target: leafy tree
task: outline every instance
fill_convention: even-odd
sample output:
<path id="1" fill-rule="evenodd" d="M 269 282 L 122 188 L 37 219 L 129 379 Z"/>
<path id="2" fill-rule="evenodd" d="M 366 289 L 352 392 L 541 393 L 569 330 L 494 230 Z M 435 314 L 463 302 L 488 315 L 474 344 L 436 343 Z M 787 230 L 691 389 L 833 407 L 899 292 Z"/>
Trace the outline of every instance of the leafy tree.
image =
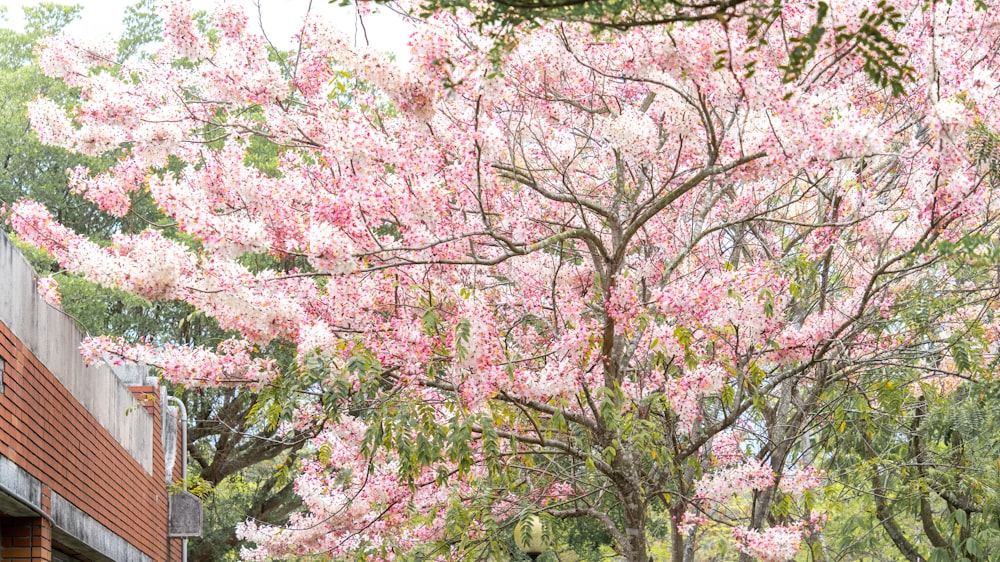
<path id="1" fill-rule="evenodd" d="M 996 365 L 996 334 L 989 329 L 996 315 L 997 289 L 993 282 L 1000 260 L 995 231 L 988 230 L 938 242 L 935 254 L 941 265 L 937 278 L 915 286 L 901 296 L 901 308 L 884 329 L 910 338 L 915 344 L 905 362 L 889 357 L 861 373 L 837 399 L 833 422 L 820 431 L 830 470 L 847 489 L 855 491 L 862 508 L 851 514 L 836 540 L 843 553 L 871 551 L 873 539 L 894 547 L 906 561 L 988 560 L 1000 546 L 1000 523 L 997 450 L 996 386 L 991 377 Z M 970 134 L 970 149 L 985 172 L 982 180 L 996 187 L 995 135 L 979 126 Z M 867 533 L 867 541 L 855 542 L 856 529 L 881 529 L 880 533 Z M 972 315 L 955 315 L 972 301 L 977 305 Z"/>
<path id="2" fill-rule="evenodd" d="M 76 197 L 66 189 L 65 173 L 68 168 L 79 166 L 99 166 L 96 159 L 69 153 L 63 149 L 42 144 L 31 134 L 25 104 L 40 94 L 64 104 L 71 104 L 76 99 L 71 90 L 60 81 L 43 76 L 32 60 L 32 50 L 39 38 L 61 30 L 78 15 L 80 8 L 43 4 L 25 9 L 25 31 L 20 33 L 7 29 L 0 29 L 0 61 L 2 72 L 0 86 L 6 94 L 0 109 L 0 134 L 5 140 L 0 171 L 0 201 L 7 204 L 28 196 L 45 203 L 57 211 L 58 219 L 75 228 L 107 233 L 106 221 L 98 209 L 81 197 Z"/>
<path id="3" fill-rule="evenodd" d="M 38 141 L 28 121 L 27 104 L 41 95 L 69 108 L 80 100 L 80 90 L 43 75 L 32 54 L 41 40 L 59 32 L 79 15 L 80 8 L 46 3 L 26 8 L 24 31 L 0 29 L 0 90 L 4 94 L 0 112 L 0 136 L 3 148 L 0 176 L 0 204 L 9 205 L 25 197 L 42 202 L 59 221 L 107 245 L 113 236 L 141 231 L 150 223 L 167 224 L 148 193 L 134 193 L 129 201 L 130 212 L 122 216 L 107 214 L 68 185 L 66 171 L 80 166 L 100 171 L 113 166 L 122 154 L 114 151 L 106 157 L 83 156 Z M 232 389 L 189 390 L 178 386 L 174 392 L 184 400 L 195 423 L 189 434 L 193 474 L 220 490 L 253 490 L 246 493 L 226 493 L 208 500 L 215 512 L 225 512 L 225 517 L 207 520 L 204 539 L 191 541 L 191 560 L 215 561 L 241 547 L 235 536 L 235 523 L 251 516 L 262 521 L 281 522 L 302 505 L 285 479 L 257 465 L 272 466 L 277 458 L 294 467 L 296 452 L 305 442 L 294 436 L 276 440 L 276 428 L 255 414 L 256 394 Z M 204 344 L 221 341 L 228 336 L 211 319 L 197 313 L 188 303 L 144 298 L 113 288 L 105 288 L 72 274 L 66 274 L 52 259 L 32 248 L 23 248 L 40 274 L 54 276 L 62 291 L 61 307 L 89 334 L 113 334 L 131 341 L 151 340 L 161 343 Z M 117 44 L 116 62 L 141 60 L 161 36 L 160 21 L 152 10 L 152 2 L 146 1 L 127 8 L 123 36 Z M 166 228 L 170 235 L 177 236 L 176 230 Z"/>
<path id="4" fill-rule="evenodd" d="M 863 71 L 877 83 L 901 94 L 906 82 L 914 77 L 913 68 L 905 63 L 907 52 L 906 45 L 890 39 L 885 30 L 899 31 L 906 21 L 905 14 L 889 1 L 832 3 L 821 1 L 808 5 L 772 0 L 424 0 L 412 4 L 420 7 L 411 11 L 425 18 L 437 12 L 461 10 L 472 12 L 478 30 L 498 41 L 493 56 L 502 57 L 527 30 L 548 21 L 580 22 L 588 24 L 596 31 L 611 29 L 620 30 L 656 26 L 670 26 L 714 20 L 727 26 L 730 21 L 738 20 L 747 26 L 745 36 L 735 41 L 749 52 L 765 46 L 772 27 L 784 28 L 787 34 L 783 39 L 788 43 L 788 59 L 779 67 L 787 83 L 810 78 L 806 71 L 822 43 L 835 46 L 835 56 L 855 56 L 863 61 Z M 805 10 L 813 25 L 792 30 L 786 27 L 785 9 L 798 12 Z M 733 44 L 717 52 L 719 66 L 737 64 L 742 57 L 733 56 Z M 353 0 L 328 0 L 345 6 Z M 739 69 L 744 72 L 754 72 L 751 65 Z M 375 0 L 379 3 L 387 3 L 393 0 Z"/>
<path id="5" fill-rule="evenodd" d="M 260 546 L 245 555 L 424 559 L 463 555 L 482 560 L 511 554 L 511 530 L 526 513 L 542 513 L 544 534 L 572 543 L 574 532 L 598 525 L 624 560 L 648 562 L 653 545 L 667 545 L 675 562 L 721 552 L 773 562 L 826 552 L 818 495 L 825 445 L 850 426 L 855 452 L 873 415 L 855 414 L 855 401 L 876 396 L 888 420 L 919 405 L 898 393 L 897 377 L 915 376 L 936 353 L 975 379 L 990 357 L 974 335 L 996 333 L 994 317 L 983 312 L 996 284 L 956 266 L 948 253 L 982 237 L 992 245 L 998 217 L 994 186 L 969 134 L 997 130 L 996 14 L 959 1 L 945 7 L 900 1 L 879 6 L 894 19 L 873 23 L 892 45 L 905 44 L 916 80 L 895 86 L 861 71 L 871 62 L 865 53 L 822 34 L 796 80 L 787 81 L 798 43 L 817 23 L 817 7 L 786 1 L 778 24 L 761 27 L 752 16 L 594 33 L 587 25 L 552 24 L 528 31 L 502 60 L 491 57 L 492 39 L 476 30 L 476 14 L 441 15 L 421 27 L 412 69 L 399 68 L 386 56 L 355 47 L 319 21 L 307 21 L 294 54 L 275 54 L 236 8 L 220 8 L 204 34 L 183 2 L 167 5 L 164 42 L 153 57 L 116 68 L 70 38 L 51 42 L 38 58 L 41 67 L 84 91 L 76 109 L 41 99 L 29 107 L 41 139 L 94 155 L 116 151 L 122 159 L 85 181 L 84 196 L 107 212 L 126 217 L 133 196 L 150 196 L 171 222 L 100 245 L 60 224 L 37 202 L 19 201 L 8 215 L 12 228 L 72 271 L 143 298 L 181 301 L 212 318 L 229 337 L 213 347 L 99 337 L 87 342 L 87 356 L 110 353 L 160 366 L 166 377 L 190 387 L 244 385 L 260 393 L 278 438 L 318 430 L 303 449 L 294 489 L 308 507 L 281 527 L 249 520 L 240 535 Z M 952 475 L 945 449 L 957 446 L 922 424 L 872 430 L 874 453 L 890 466 L 916 434 L 935 472 L 966 486 L 973 475 Z M 920 298 L 952 288 L 929 315 L 918 322 Z M 958 529 L 953 553 L 972 553 Z M 260 161 L 261 145 L 275 155 Z"/>

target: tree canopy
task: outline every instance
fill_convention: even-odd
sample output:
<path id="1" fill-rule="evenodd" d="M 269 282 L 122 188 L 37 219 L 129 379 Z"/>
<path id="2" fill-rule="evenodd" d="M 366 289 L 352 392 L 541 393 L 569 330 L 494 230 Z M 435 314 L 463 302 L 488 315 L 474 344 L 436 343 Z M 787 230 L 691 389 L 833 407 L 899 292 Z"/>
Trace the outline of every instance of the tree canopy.
<path id="1" fill-rule="evenodd" d="M 47 40 L 38 64 L 82 93 L 69 112 L 56 100 L 41 98 L 30 105 L 32 124 L 41 141 L 93 156 L 114 152 L 121 157 L 106 171 L 73 171 L 71 186 L 111 216 L 126 216 L 136 194 L 148 194 L 167 219 L 101 244 L 59 223 L 41 204 L 23 199 L 9 208 L 8 221 L 21 238 L 50 252 L 63 268 L 143 298 L 181 301 L 210 317 L 232 336 L 214 347 L 107 337 L 90 338 L 83 353 L 147 362 L 187 387 L 240 385 L 296 406 L 283 432 L 317 428 L 294 485 L 307 508 L 281 527 L 248 520 L 239 533 L 259 546 L 246 557 L 326 555 L 389 560 L 510 555 L 512 527 L 526 514 L 543 513 L 547 532 L 599 527 L 617 553 L 629 562 L 648 562 L 653 540 L 665 541 L 675 562 L 697 559 L 701 548 L 724 548 L 768 562 L 786 561 L 802 550 L 823 558 L 822 467 L 874 498 L 878 524 L 906 560 L 984 559 L 1000 538 L 986 527 L 997 514 L 981 478 L 956 470 L 970 442 L 959 420 L 940 409 L 950 399 L 974 416 L 977 399 L 948 394 L 958 381 L 986 377 L 995 358 L 998 243 L 993 149 L 997 122 L 999 16 L 970 1 L 885 0 L 874 10 L 860 1 L 821 16 L 837 33 L 820 33 L 805 54 L 797 50 L 817 23 L 817 7 L 788 1 L 768 26 L 749 16 L 600 31 L 572 22 L 539 23 L 497 60 L 494 38 L 462 10 L 432 14 L 416 31 L 410 67 L 350 42 L 321 20 L 307 19 L 292 53 L 275 53 L 236 7 L 217 8 L 211 33 L 199 28 L 184 1 L 166 6 L 163 43 L 152 57 L 120 62 L 111 47 L 59 36 Z M 867 24 L 901 51 L 884 53 L 908 79 L 880 80 L 866 51 L 885 46 L 840 39 L 865 36 Z M 897 523 L 918 505 L 926 545 Z M 926 486 L 904 499 L 896 474 Z M 292 354 L 296 368 L 280 368 L 276 356 Z M 973 537 L 968 518 L 982 519 Z"/>
<path id="2" fill-rule="evenodd" d="M 47 36 L 59 33 L 79 16 L 80 8 L 44 3 L 25 9 L 23 30 L 0 29 L 0 137 L 4 148 L 0 156 L 0 204 L 9 205 L 24 197 L 42 202 L 58 220 L 101 244 L 108 244 L 111 235 L 141 232 L 151 221 L 166 224 L 148 193 L 134 193 L 129 201 L 130 211 L 122 216 L 109 215 L 68 186 L 66 171 L 82 166 L 96 172 L 112 166 L 120 155 L 117 151 L 98 157 L 75 154 L 61 148 L 40 143 L 28 122 L 27 104 L 42 95 L 69 108 L 79 99 L 80 91 L 42 73 L 33 55 L 36 45 Z M 301 434 L 275 438 L 281 413 L 267 415 L 270 408 L 248 389 L 201 389 L 191 392 L 178 385 L 170 390 L 185 401 L 193 425 L 189 433 L 189 455 L 193 476 L 184 486 L 217 492 L 206 497 L 205 537 L 191 541 L 190 559 L 213 562 L 238 554 L 240 544 L 235 535 L 235 526 L 249 515 L 264 521 L 280 522 L 302 505 L 292 490 L 290 475 L 295 467 L 296 451 L 306 444 Z M 213 345 L 228 337 L 212 320 L 181 301 L 150 300 L 110 287 L 100 286 L 67 272 L 43 252 L 22 246 L 47 287 L 60 286 L 60 305 L 88 335 L 109 334 L 131 341 L 145 340 L 186 345 Z M 126 9 L 123 35 L 117 42 L 116 62 L 144 57 L 144 50 L 163 34 L 153 3 L 145 0 Z M 176 229 L 166 229 L 164 235 L 178 237 Z M 274 466 L 286 466 L 287 470 L 274 470 Z"/>

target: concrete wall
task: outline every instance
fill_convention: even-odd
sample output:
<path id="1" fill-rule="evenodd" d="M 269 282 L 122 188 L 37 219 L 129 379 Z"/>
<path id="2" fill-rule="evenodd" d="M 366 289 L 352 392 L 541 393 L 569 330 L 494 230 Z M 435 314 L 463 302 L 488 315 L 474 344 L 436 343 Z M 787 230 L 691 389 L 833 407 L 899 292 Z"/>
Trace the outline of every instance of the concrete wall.
<path id="1" fill-rule="evenodd" d="M 129 389 L 107 365 L 84 366 L 77 350 L 83 335 L 70 317 L 45 302 L 37 293 L 35 272 L 6 235 L 0 235 L 0 320 L 65 387 L 72 395 L 149 474 L 153 473 L 154 421 L 150 416 L 142 415 L 140 405 Z"/>

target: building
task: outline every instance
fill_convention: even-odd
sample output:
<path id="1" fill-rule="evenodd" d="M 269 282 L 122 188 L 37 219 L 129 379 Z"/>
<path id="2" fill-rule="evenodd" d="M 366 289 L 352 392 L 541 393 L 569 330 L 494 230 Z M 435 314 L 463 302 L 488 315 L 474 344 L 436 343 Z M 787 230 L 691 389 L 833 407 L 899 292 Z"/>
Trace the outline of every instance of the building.
<path id="1" fill-rule="evenodd" d="M 84 366 L 77 349 L 82 335 L 72 319 L 37 295 L 34 271 L 6 236 L 0 235 L 0 561 L 181 562 L 182 540 L 168 537 L 169 503 L 168 480 L 181 474 L 177 418 L 168 407 L 164 412 L 165 391 L 137 367 Z"/>

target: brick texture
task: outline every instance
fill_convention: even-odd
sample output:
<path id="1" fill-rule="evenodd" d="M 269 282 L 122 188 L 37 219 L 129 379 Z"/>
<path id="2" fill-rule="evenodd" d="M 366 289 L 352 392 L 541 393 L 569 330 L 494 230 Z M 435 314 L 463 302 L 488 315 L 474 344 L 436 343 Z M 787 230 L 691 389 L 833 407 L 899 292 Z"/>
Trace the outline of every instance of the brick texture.
<path id="1" fill-rule="evenodd" d="M 168 500 L 161 435 L 159 392 L 155 386 L 131 387 L 142 406 L 126 415 L 150 415 L 153 419 L 153 472 L 148 474 L 88 412 L 4 324 L 0 322 L 0 358 L 6 362 L 3 392 L 0 396 L 0 452 L 43 483 L 43 507 L 47 510 L 52 492 L 58 494 L 148 555 L 155 561 L 179 560 L 179 539 L 167 539 Z M 23 538 L 18 521 L 0 519 L 0 533 L 4 539 L 2 560 L 51 560 L 51 538 L 48 545 L 18 546 L 5 543 Z M 47 520 L 37 518 L 41 536 L 52 533 Z M 179 462 L 173 473 L 179 478 Z"/>
<path id="2" fill-rule="evenodd" d="M 50 562 L 52 558 L 52 529 L 51 524 L 48 520 L 41 517 L 23 518 L 16 518 L 0 517 L 0 558 L 5 562 Z"/>

